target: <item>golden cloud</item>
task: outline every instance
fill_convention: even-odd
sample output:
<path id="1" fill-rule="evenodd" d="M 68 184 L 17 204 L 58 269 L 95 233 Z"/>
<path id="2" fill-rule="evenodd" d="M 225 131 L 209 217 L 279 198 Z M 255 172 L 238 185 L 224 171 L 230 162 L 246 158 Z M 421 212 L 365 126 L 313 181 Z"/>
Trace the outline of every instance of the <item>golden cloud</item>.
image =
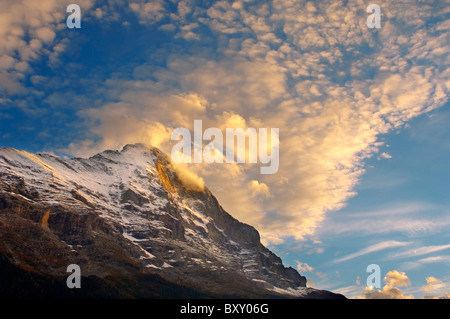
<path id="1" fill-rule="evenodd" d="M 167 68 L 154 74 L 155 81 L 117 79 L 105 81 L 105 92 L 116 101 L 95 109 L 86 109 L 79 114 L 91 122 L 90 132 L 99 142 L 80 141 L 72 143 L 68 151 L 79 156 L 109 148 L 119 148 L 126 144 L 141 142 L 154 145 L 169 153 L 173 144 L 169 135 L 175 127 L 192 129 L 194 119 L 202 119 L 204 127 L 231 128 L 280 128 L 280 166 L 277 174 L 261 176 L 257 165 L 215 164 L 190 165 L 189 169 L 202 178 L 227 211 L 237 218 L 256 227 L 262 234 L 263 241 L 281 242 L 286 235 L 302 239 L 315 233 L 328 212 L 342 208 L 350 197 L 355 195 L 354 189 L 364 171 L 364 161 L 378 152 L 380 147 L 379 136 L 400 127 L 413 118 L 443 105 L 450 89 L 450 70 L 439 66 L 444 58 L 435 49 L 448 46 L 439 34 L 417 34 L 410 30 L 400 30 L 388 24 L 379 31 L 384 44 L 380 46 L 355 13 L 362 2 L 350 3 L 346 6 L 337 6 L 332 1 L 311 6 L 300 16 L 294 12 L 304 12 L 300 3 L 276 1 L 264 15 L 259 7 L 248 11 L 237 5 L 228 7 L 229 15 L 220 14 L 225 9 L 214 4 L 202 19 L 203 24 L 224 35 L 237 32 L 235 38 L 219 43 L 221 56 L 191 55 L 174 52 L 167 57 Z M 160 18 L 165 6 L 146 7 L 141 2 L 133 8 L 142 23 L 152 23 Z M 277 21 L 283 22 L 286 39 L 278 42 L 276 35 Z M 400 14 L 406 8 L 397 2 L 385 6 Z M 427 11 L 414 19 L 420 26 L 433 13 Z M 412 61 L 419 57 L 430 62 L 417 65 L 405 61 L 405 55 Z M 364 52 L 354 49 L 360 45 L 372 47 L 370 51 Z M 201 28 L 188 28 L 193 34 Z M 382 153 L 380 158 L 388 158 L 390 154 Z M 179 11 L 177 23 L 183 21 Z M 248 29 L 256 36 L 248 37 Z M 443 27 L 442 23 L 437 23 L 436 28 Z M 366 70 L 379 70 L 369 74 Z M 424 52 L 436 52 L 429 56 Z M 398 43 L 400 34 L 404 39 Z M 277 42 L 277 51 L 272 47 Z M 142 69 L 149 65 L 143 62 Z"/>
<path id="2" fill-rule="evenodd" d="M 398 288 L 394 286 L 402 287 L 410 285 L 410 280 L 404 272 L 400 272 L 396 270 L 393 270 L 388 272 L 384 278 L 386 284 L 381 290 L 370 287 L 365 287 L 363 295 L 356 297 L 356 299 L 414 299 L 414 295 L 406 295 Z"/>

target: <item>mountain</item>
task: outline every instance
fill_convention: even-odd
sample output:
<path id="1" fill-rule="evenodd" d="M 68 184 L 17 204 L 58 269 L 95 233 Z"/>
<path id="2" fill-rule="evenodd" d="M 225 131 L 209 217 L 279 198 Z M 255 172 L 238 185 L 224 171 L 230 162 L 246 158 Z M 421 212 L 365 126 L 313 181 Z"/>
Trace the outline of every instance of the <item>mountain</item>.
<path id="1" fill-rule="evenodd" d="M 343 298 L 342 295 L 306 287 L 306 279 L 293 268 L 283 266 L 281 259 L 261 244 L 259 234 L 255 228 L 240 222 L 224 211 L 217 200 L 207 188 L 200 189 L 189 186 L 172 166 L 167 156 L 157 149 L 137 144 L 125 146 L 122 151 L 105 151 L 87 159 L 80 158 L 64 159 L 51 154 L 34 154 L 10 148 L 0 149 L 0 297 L 108 298 Z M 81 289 L 69 289 L 66 284 L 69 264 L 79 265 L 81 272 Z"/>

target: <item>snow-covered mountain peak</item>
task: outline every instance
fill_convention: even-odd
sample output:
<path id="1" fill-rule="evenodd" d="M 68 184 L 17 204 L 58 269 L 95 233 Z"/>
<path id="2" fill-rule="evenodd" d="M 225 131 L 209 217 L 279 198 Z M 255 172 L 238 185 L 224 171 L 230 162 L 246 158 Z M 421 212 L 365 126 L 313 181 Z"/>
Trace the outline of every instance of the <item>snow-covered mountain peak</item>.
<path id="1" fill-rule="evenodd" d="M 42 218 L 46 214 L 46 231 L 52 234 L 53 245 L 63 245 L 68 251 L 58 253 L 59 258 L 83 265 L 85 275 L 108 276 L 113 269 L 124 271 L 124 265 L 131 265 L 141 273 L 157 274 L 170 281 L 175 281 L 211 294 L 220 294 L 215 287 L 222 287 L 235 293 L 261 290 L 260 296 L 266 294 L 306 295 L 306 280 L 293 269 L 284 267 L 280 259 L 261 244 L 258 232 L 251 226 L 241 223 L 225 212 L 208 189 L 193 191 L 185 187 L 178 178 L 168 157 L 155 148 L 139 144 L 126 145 L 121 151 L 105 151 L 86 159 L 81 158 L 63 159 L 53 154 L 35 154 L 8 148 L 0 149 L 0 201 L 5 209 L 20 212 L 18 218 L 25 223 L 29 220 L 39 222 L 34 227 L 40 227 Z M 40 263 L 22 260 L 40 271 L 65 271 L 63 262 L 51 268 L 41 268 Z M 37 260 L 49 258 L 40 254 Z M 105 265 L 104 258 L 110 260 Z M 222 278 L 229 278 L 224 283 Z M 16 256 L 16 261 L 22 257 Z"/>

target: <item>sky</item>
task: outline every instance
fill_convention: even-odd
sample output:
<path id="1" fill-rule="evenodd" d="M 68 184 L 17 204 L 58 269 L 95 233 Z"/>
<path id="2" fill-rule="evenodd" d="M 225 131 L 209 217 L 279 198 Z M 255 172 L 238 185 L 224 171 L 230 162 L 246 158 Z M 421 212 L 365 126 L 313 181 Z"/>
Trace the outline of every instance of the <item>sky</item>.
<path id="1" fill-rule="evenodd" d="M 0 0 L 0 147 L 12 147 L 33 152 L 47 151 L 64 156 L 91 156 L 106 149 L 120 149 L 128 143 L 144 143 L 158 147 L 169 155 L 175 142 L 170 139 L 174 128 L 194 129 L 194 120 L 202 120 L 204 129 L 209 128 L 279 128 L 279 170 L 274 174 L 260 175 L 260 164 L 215 164 L 199 163 L 180 166 L 195 182 L 206 185 L 230 214 L 258 229 L 264 244 L 281 256 L 285 264 L 296 268 L 309 279 L 309 286 L 341 292 L 352 298 L 445 296 L 450 293 L 450 201 L 448 183 L 450 172 L 447 162 L 450 154 L 449 130 L 450 62 L 449 51 L 450 7 L 448 1 L 374 1 L 346 0 L 321 1 L 283 0 L 239 1 L 49 0 Z M 367 289 L 367 267 L 370 263 L 380 265 L 382 286 L 378 289 Z M 71 2 L 81 6 L 81 28 L 67 28 L 66 19 L 71 15 L 65 10 Z M 366 9 L 371 2 L 381 8 L 381 28 L 368 28 Z"/>

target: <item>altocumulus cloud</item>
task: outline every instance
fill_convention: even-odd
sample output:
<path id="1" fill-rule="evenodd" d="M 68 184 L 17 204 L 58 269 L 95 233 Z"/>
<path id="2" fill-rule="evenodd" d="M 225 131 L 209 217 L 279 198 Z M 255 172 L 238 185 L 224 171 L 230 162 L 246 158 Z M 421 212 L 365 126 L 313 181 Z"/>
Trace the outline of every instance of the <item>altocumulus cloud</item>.
<path id="1" fill-rule="evenodd" d="M 7 95 L 24 94 L 26 90 L 23 84 L 23 79 L 33 71 L 31 65 L 32 63 L 43 56 L 48 57 L 50 64 L 58 62 L 58 56 L 66 49 L 67 39 L 63 37 L 56 37 L 58 32 L 66 28 L 65 20 L 67 6 L 74 2 L 67 0 L 44 0 L 40 1 L 14 0 L 3 0 L 1 4 L 0 17 L 0 83 L 1 81 L 0 93 Z M 84 10 L 89 10 L 92 6 L 95 0 L 80 0 L 76 2 Z"/>
<path id="2" fill-rule="evenodd" d="M 275 1 L 216 1 L 205 7 L 194 1 L 175 1 L 170 6 L 164 1 L 116 1 L 114 6 L 107 7 L 86 0 L 84 6 L 86 14 L 92 20 L 105 16 L 120 17 L 122 10 L 135 15 L 140 26 L 174 40 L 177 44 L 166 43 L 163 57 L 150 55 L 146 61 L 129 61 L 131 73 L 118 71 L 108 80 L 91 83 L 101 93 L 93 107 L 87 105 L 77 114 L 86 121 L 87 137 L 75 140 L 65 149 L 72 154 L 86 156 L 107 148 L 118 148 L 128 143 L 142 142 L 154 145 L 167 152 L 171 150 L 170 132 L 179 126 L 192 129 L 193 119 L 202 119 L 205 127 L 253 127 L 280 128 L 280 168 L 276 175 L 259 175 L 259 165 L 191 165 L 190 169 L 203 179 L 227 210 L 236 217 L 259 228 L 265 241 L 277 243 L 290 236 L 301 239 L 314 234 L 327 212 L 341 208 L 354 193 L 353 189 L 362 173 L 364 160 L 376 154 L 381 145 L 378 136 L 398 128 L 411 119 L 441 106 L 446 102 L 450 87 L 448 61 L 448 21 L 444 20 L 449 7 L 437 0 L 432 6 L 415 1 L 400 1 L 384 3 L 381 8 L 386 15 L 381 29 L 368 29 L 366 25 L 366 1 Z M 37 27 L 30 30 L 30 19 L 1 19 L 0 76 L 7 94 L 18 93 L 23 86 L 21 76 L 28 67 L 27 63 L 43 50 L 64 55 L 64 47 L 55 50 L 61 19 L 57 14 L 61 5 L 54 1 L 42 1 L 46 4 L 38 9 L 43 18 Z M 27 2 L 7 2 L 12 13 L 17 6 Z M 33 34 L 35 42 L 25 40 L 28 34 Z M 18 57 L 13 55 L 14 49 L 24 53 Z M 156 66 L 154 60 L 165 62 Z M 14 41 L 5 41 L 9 35 Z"/>

